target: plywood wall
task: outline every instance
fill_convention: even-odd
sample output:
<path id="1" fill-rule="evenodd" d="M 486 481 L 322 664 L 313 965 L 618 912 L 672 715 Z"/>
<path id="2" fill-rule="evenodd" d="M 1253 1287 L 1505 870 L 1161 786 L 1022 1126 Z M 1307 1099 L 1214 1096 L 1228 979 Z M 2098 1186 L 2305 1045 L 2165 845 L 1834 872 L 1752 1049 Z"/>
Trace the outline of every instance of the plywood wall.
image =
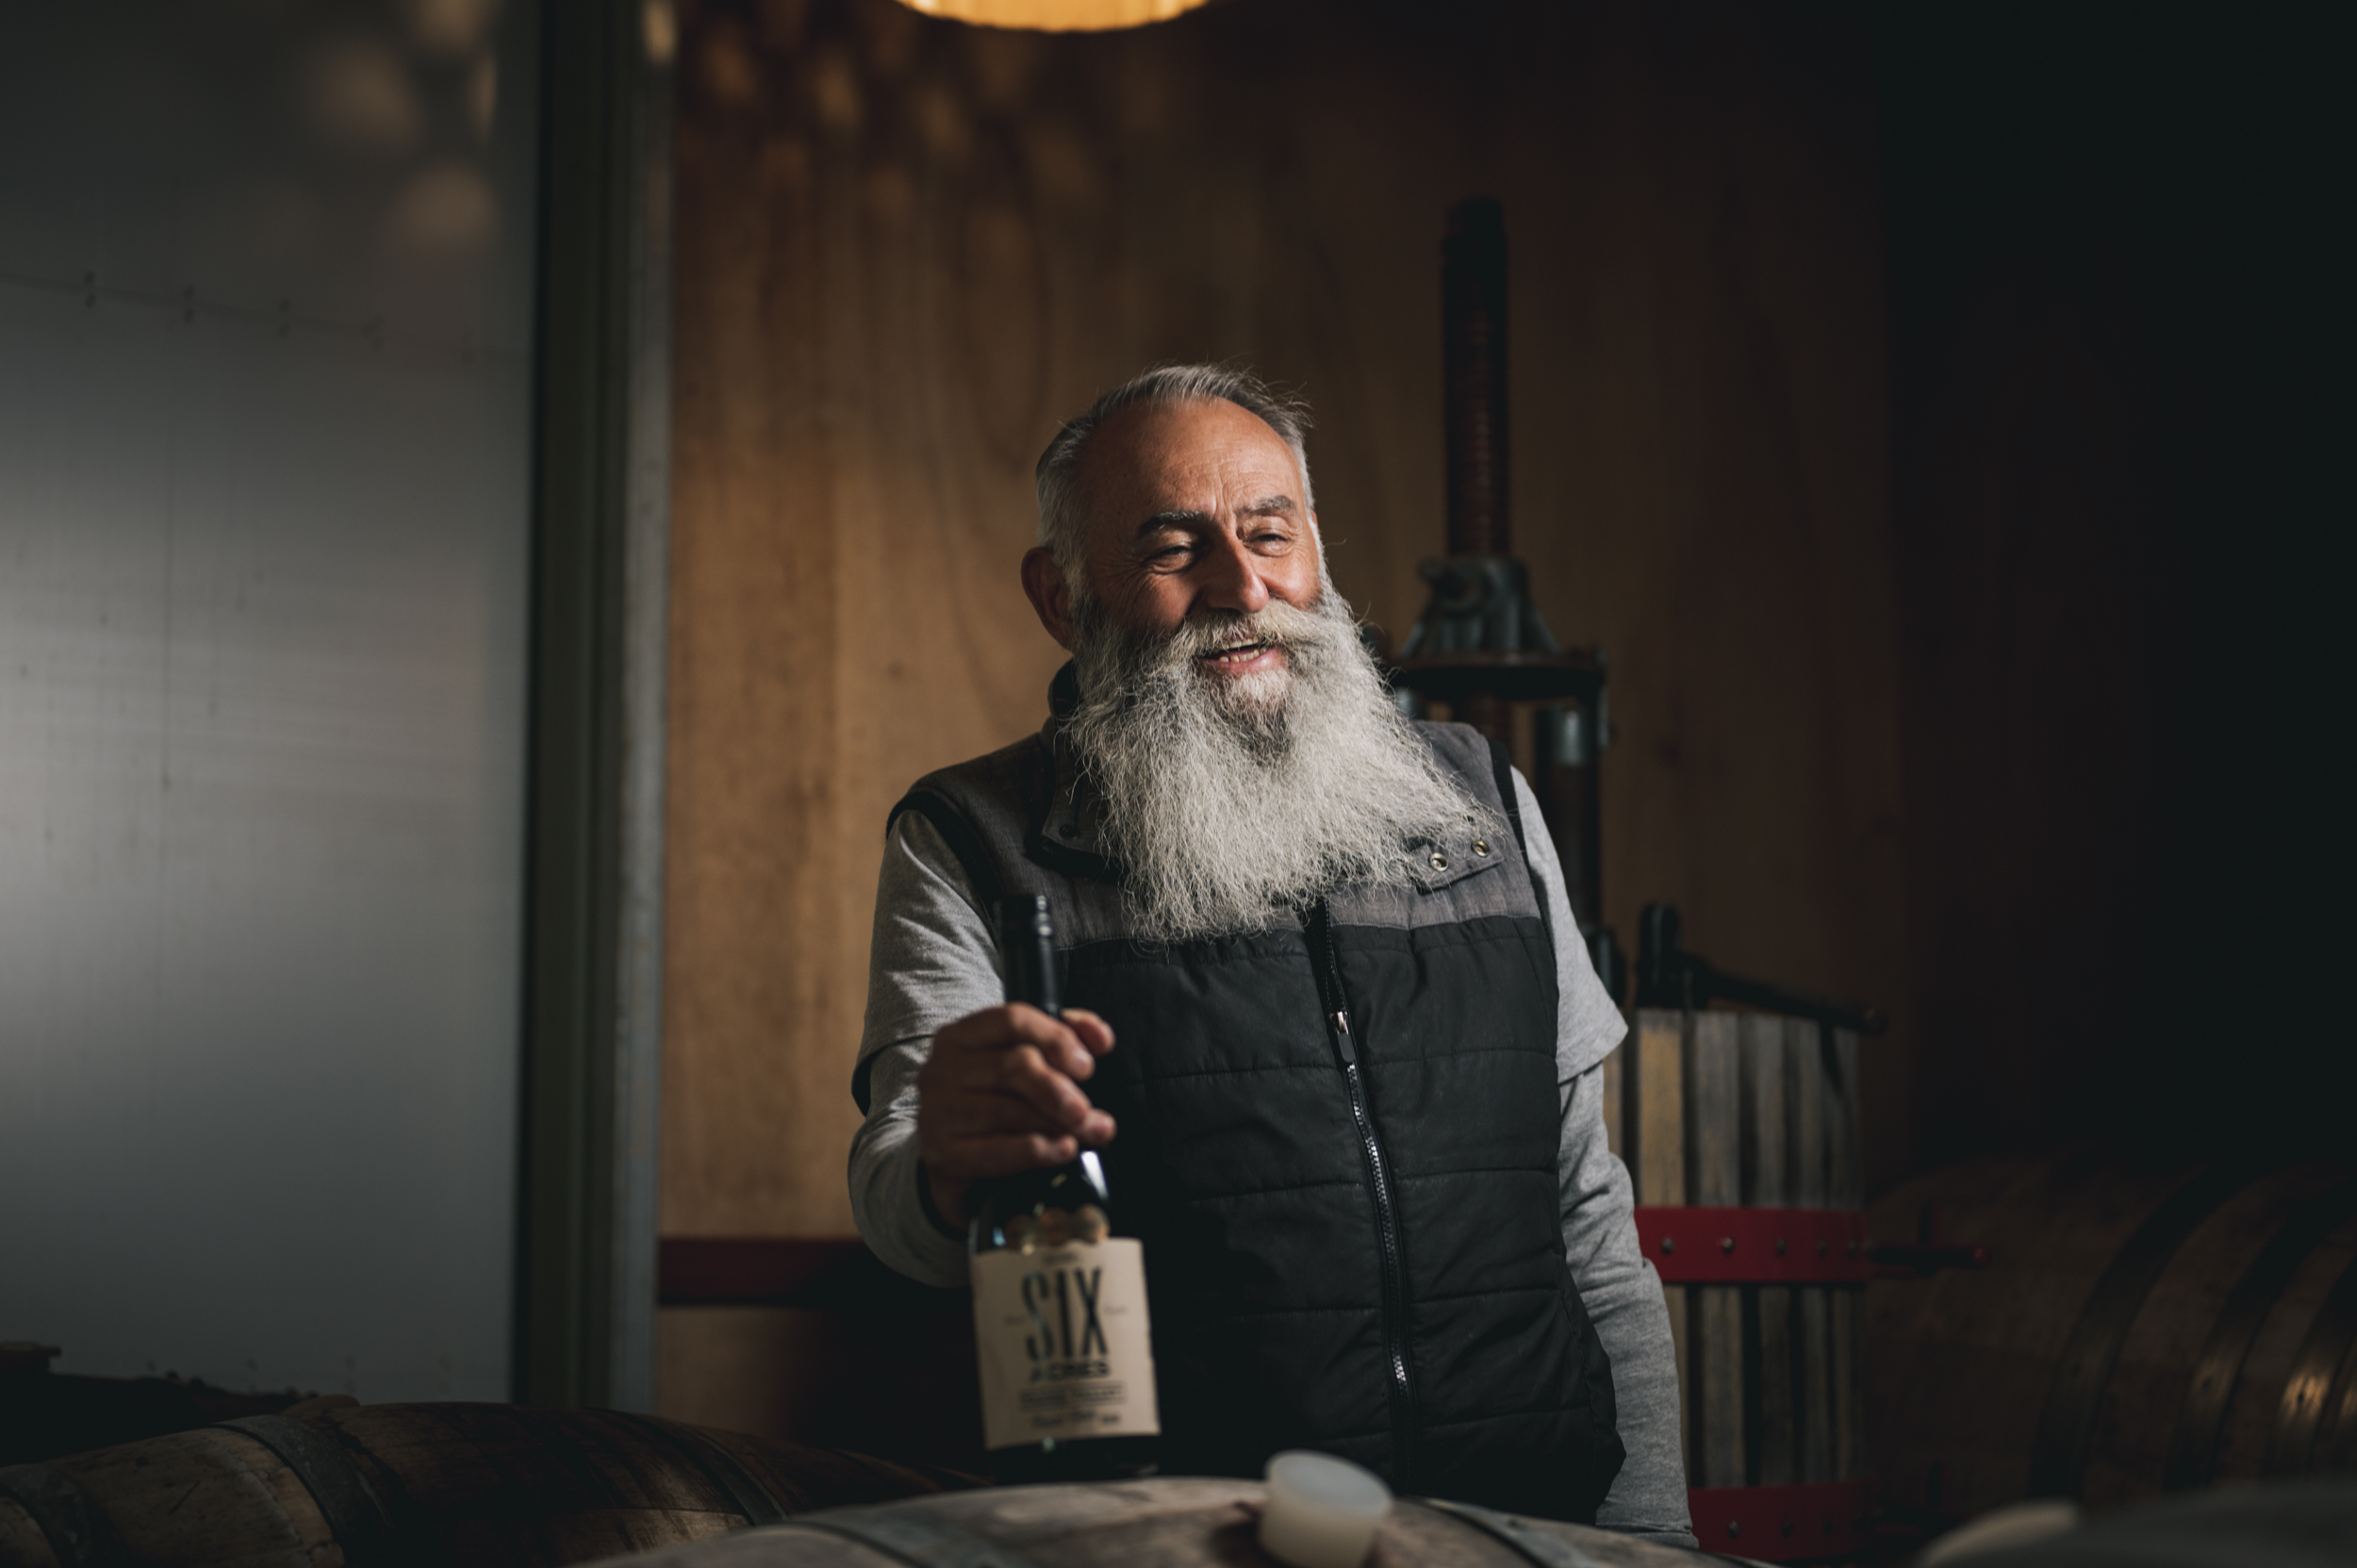
<path id="1" fill-rule="evenodd" d="M 1415 563 L 1441 548 L 1442 477 L 1438 239 L 1446 205 L 1473 193 L 1504 199 L 1510 236 L 1517 543 L 1558 632 L 1610 649 L 1619 738 L 1605 768 L 1606 915 L 1631 940 L 1641 901 L 1681 902 L 1691 944 L 1727 966 L 1795 985 L 1889 1003 L 1902 981 L 1880 237 L 1865 38 L 1847 10 L 1236 0 L 1159 28 L 1091 37 L 1003 33 L 928 21 L 888 0 L 720 6 L 683 11 L 664 1230 L 680 1235 L 839 1235 L 873 883 L 885 810 L 913 778 L 1035 728 L 1057 655 L 1019 596 L 1014 563 L 1031 536 L 1029 468 L 1059 419 L 1152 360 L 1231 357 L 1305 391 L 1319 411 L 1310 454 L 1336 578 L 1356 604 L 1398 633 L 1421 608 Z M 1902 1098 L 1895 1046 L 1869 1074 L 1869 1098 Z"/>

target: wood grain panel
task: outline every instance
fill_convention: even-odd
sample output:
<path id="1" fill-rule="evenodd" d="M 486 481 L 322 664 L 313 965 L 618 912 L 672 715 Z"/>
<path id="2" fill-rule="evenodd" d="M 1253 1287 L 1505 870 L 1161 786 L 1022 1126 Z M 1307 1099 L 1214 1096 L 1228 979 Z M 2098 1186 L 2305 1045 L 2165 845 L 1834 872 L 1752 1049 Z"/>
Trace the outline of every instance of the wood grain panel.
<path id="1" fill-rule="evenodd" d="M 1900 934 L 1883 429 L 1883 314 L 1866 40 L 1851 11 L 1598 5 L 1357 6 L 1339 0 L 1249 0 L 1134 33 L 1051 37 L 961 28 L 882 0 L 704 4 L 683 13 L 664 1230 L 673 1235 L 830 1235 L 849 1228 L 843 1180 L 876 853 L 887 806 L 919 772 L 1001 745 L 1038 724 L 1056 654 L 1019 598 L 1014 565 L 1032 532 L 1029 467 L 1060 416 L 1156 358 L 1233 357 L 1304 390 L 1319 410 L 1310 458 L 1337 583 L 1375 620 L 1402 631 L 1422 606 L 1415 565 L 1442 536 L 1438 236 L 1449 202 L 1486 191 L 1505 200 L 1511 248 L 1517 541 L 1556 629 L 1612 649 L 1620 740 L 1604 765 L 1606 914 L 1627 934 L 1645 899 L 1680 902 L 1696 945 L 1733 969 L 1830 994 L 1895 999 Z M 1867 1053 L 1869 1098 L 1899 1057 L 1881 1041 Z"/>

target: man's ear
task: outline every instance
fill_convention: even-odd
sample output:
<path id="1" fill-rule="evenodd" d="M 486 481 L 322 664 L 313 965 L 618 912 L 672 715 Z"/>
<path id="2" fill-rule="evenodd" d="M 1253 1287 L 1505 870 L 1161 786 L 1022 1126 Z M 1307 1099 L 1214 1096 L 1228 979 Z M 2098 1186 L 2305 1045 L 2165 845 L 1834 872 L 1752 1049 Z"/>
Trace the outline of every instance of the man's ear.
<path id="1" fill-rule="evenodd" d="M 1047 547 L 1035 547 L 1025 553 L 1020 567 L 1023 588 L 1044 628 L 1059 645 L 1069 651 L 1074 641 L 1070 591 L 1063 570 Z"/>

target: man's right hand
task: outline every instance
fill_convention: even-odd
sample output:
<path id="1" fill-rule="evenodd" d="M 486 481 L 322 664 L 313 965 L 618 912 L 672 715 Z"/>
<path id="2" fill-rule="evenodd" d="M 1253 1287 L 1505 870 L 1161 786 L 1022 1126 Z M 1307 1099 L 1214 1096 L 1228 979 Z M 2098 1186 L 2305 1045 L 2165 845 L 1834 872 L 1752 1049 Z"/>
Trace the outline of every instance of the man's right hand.
<path id="1" fill-rule="evenodd" d="M 1080 1009 L 1064 1009 L 1060 1020 L 1026 1004 L 1013 1003 L 975 1013 L 942 1028 L 933 1037 L 930 1056 L 918 1075 L 918 1148 L 934 1205 L 945 1221 L 961 1226 L 968 1219 L 967 1196 L 974 1180 L 1067 1163 L 1083 1147 L 1100 1147 L 1114 1136 L 1113 1118 L 1094 1107 L 1078 1085 L 1093 1075 L 1096 1059 L 1113 1048 L 1113 1032 L 1098 1015 Z"/>

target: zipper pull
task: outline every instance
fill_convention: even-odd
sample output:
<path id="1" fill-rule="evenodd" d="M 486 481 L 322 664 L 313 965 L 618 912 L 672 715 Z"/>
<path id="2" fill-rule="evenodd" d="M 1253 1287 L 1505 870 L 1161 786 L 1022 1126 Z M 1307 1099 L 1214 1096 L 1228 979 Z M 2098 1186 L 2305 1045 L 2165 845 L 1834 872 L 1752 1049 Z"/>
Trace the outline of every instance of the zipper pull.
<path id="1" fill-rule="evenodd" d="M 1358 1060 L 1351 1032 L 1348 1011 L 1336 1011 L 1329 1015 L 1328 1022 L 1340 1055 L 1345 1066 L 1356 1066 Z"/>

